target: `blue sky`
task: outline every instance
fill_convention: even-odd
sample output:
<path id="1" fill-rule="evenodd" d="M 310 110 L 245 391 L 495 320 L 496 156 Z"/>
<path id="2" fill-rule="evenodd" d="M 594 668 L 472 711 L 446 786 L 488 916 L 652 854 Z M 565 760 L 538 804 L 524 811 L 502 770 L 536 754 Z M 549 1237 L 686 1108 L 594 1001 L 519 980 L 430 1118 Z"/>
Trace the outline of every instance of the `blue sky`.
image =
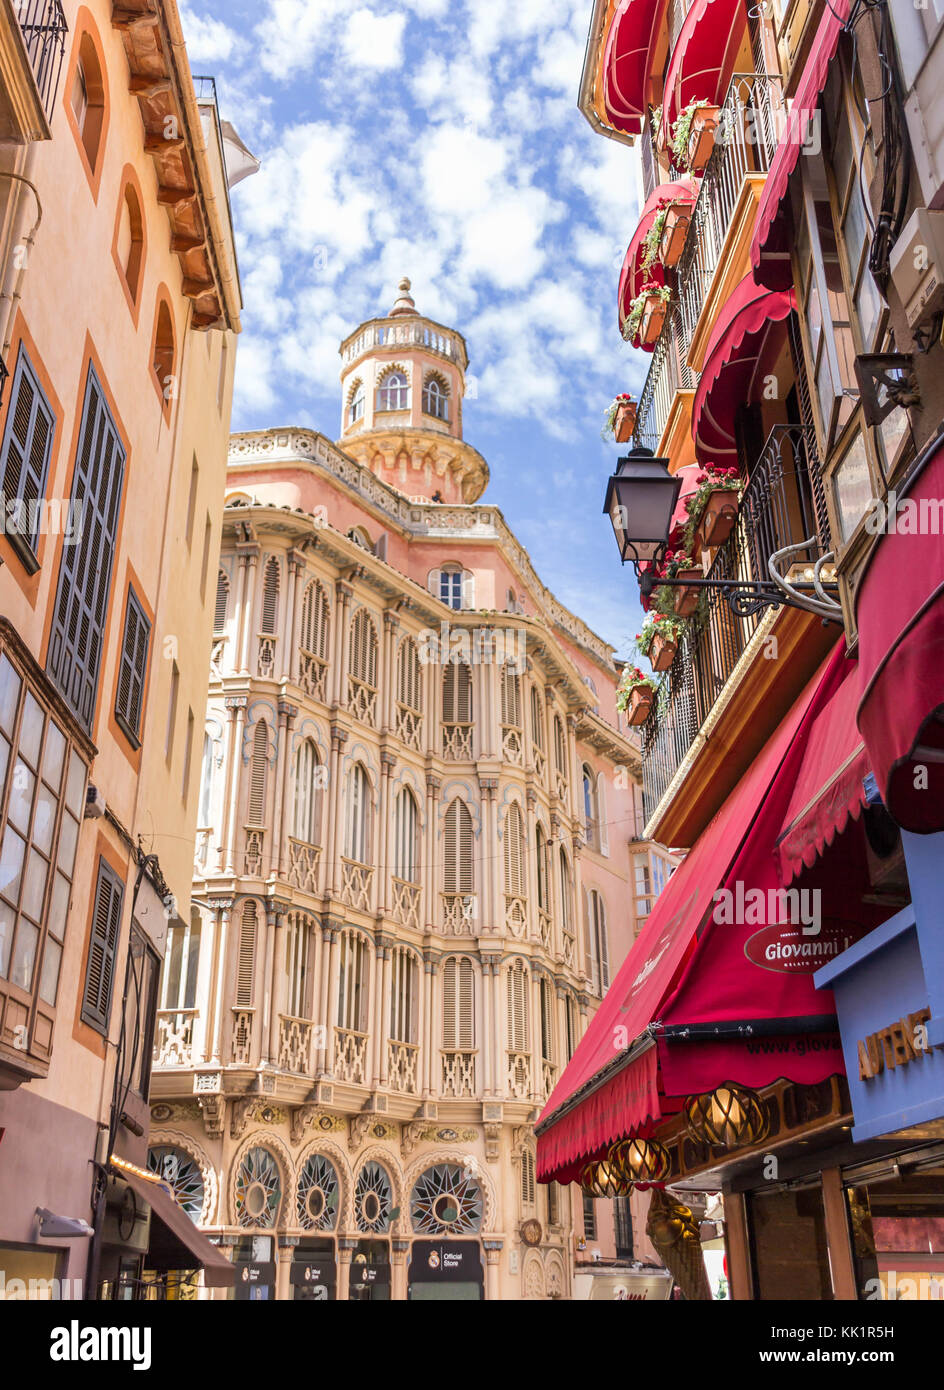
<path id="1" fill-rule="evenodd" d="M 468 341 L 473 392 L 464 409 L 464 435 L 490 462 L 491 482 L 484 499 L 499 506 L 553 592 L 627 656 L 640 619 L 632 572 L 621 568 L 602 502 L 605 480 L 619 451 L 599 438 L 603 412 L 616 392 L 641 389 L 649 359 L 621 342 L 616 323 L 616 287 L 622 258 L 637 217 L 637 152 L 593 134 L 575 104 L 591 8 L 591 0 L 346 0 L 192 0 L 181 7 L 192 70 L 216 76 L 221 113 L 262 161 L 262 170 L 232 191 L 245 305 L 233 421 L 235 430 L 295 424 L 339 434 L 338 344 L 358 322 L 390 309 L 399 277 L 410 275 L 418 310 L 462 331 Z"/>

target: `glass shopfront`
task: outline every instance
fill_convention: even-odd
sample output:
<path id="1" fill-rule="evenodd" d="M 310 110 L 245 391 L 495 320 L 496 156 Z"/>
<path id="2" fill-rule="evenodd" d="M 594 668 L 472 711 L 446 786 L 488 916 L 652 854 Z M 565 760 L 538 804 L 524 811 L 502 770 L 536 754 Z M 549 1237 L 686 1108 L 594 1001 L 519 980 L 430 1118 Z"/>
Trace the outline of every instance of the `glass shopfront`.
<path id="1" fill-rule="evenodd" d="M 249 1236 L 240 1238 L 234 1249 L 233 1262 L 237 1269 L 237 1277 L 233 1295 L 235 1301 L 272 1301 L 275 1297 L 276 1266 L 274 1261 L 273 1236 Z"/>
<path id="2" fill-rule="evenodd" d="M 484 1299 L 484 1272 L 479 1241 L 446 1240 L 415 1240 L 412 1247 L 409 1268 L 408 1299 L 422 1301 L 480 1301 Z"/>
<path id="3" fill-rule="evenodd" d="M 337 1270 L 334 1244 L 333 1240 L 303 1239 L 294 1250 L 290 1278 L 294 1301 L 334 1301 L 337 1296 Z"/>
<path id="4" fill-rule="evenodd" d="M 353 1301 L 389 1301 L 391 1297 L 391 1273 L 389 1240 L 359 1240 L 353 1253 L 350 1274 L 349 1299 Z"/>
<path id="5" fill-rule="evenodd" d="M 919 1301 L 944 1300 L 944 1164 L 924 1172 L 899 1176 L 892 1170 L 885 1176 L 845 1188 L 859 1300 Z"/>

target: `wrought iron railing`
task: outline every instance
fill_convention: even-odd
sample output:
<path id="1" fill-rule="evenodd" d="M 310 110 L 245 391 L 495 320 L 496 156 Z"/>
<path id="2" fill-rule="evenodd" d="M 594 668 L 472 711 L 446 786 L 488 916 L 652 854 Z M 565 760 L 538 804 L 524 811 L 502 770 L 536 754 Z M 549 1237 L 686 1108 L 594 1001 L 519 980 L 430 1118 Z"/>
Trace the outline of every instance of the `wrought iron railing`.
<path id="1" fill-rule="evenodd" d="M 61 0 L 18 0 L 17 17 L 37 86 L 47 119 L 51 120 L 57 97 L 69 29 Z"/>
<path id="2" fill-rule="evenodd" d="M 651 365 L 640 398 L 633 438 L 634 444 L 656 450 L 666 426 L 674 399 L 678 390 L 694 390 L 697 379 L 687 362 L 688 343 L 684 340 L 681 313 L 678 304 L 673 304 L 668 310 L 663 328 L 654 348 Z"/>
<path id="3" fill-rule="evenodd" d="M 776 551 L 812 538 L 812 545 L 794 558 L 800 563 L 811 563 L 831 546 L 821 495 L 820 467 L 812 432 L 800 425 L 780 425 L 773 428 L 751 473 L 731 536 L 719 550 L 705 578 L 769 581 L 768 560 Z M 695 615 L 682 635 L 672 666 L 662 678 L 650 716 L 643 729 L 644 814 L 648 820 L 661 799 L 761 621 L 762 610 L 743 617 L 734 615 L 721 590 L 704 589 Z"/>

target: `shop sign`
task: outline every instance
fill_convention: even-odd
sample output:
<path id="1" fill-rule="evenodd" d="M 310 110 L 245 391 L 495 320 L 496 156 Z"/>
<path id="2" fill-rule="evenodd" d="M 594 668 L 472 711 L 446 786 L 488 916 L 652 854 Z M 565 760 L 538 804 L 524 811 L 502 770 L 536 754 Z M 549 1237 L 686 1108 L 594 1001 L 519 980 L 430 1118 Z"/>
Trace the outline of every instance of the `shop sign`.
<path id="1" fill-rule="evenodd" d="M 276 1267 L 274 1263 L 261 1263 L 257 1264 L 238 1265 L 238 1281 L 245 1286 L 252 1286 L 260 1284 L 271 1284 L 275 1282 Z"/>
<path id="2" fill-rule="evenodd" d="M 361 1285 L 385 1285 L 390 1283 L 390 1265 L 369 1265 L 352 1265 L 350 1280 L 352 1284 Z"/>
<path id="3" fill-rule="evenodd" d="M 334 1260 L 328 1257 L 310 1261 L 306 1261 L 297 1259 L 293 1261 L 290 1273 L 290 1281 L 293 1286 L 312 1287 L 312 1288 L 333 1286 L 336 1281 L 336 1265 Z"/>
<path id="4" fill-rule="evenodd" d="M 928 1053 L 927 1024 L 931 1017 L 930 1008 L 926 1007 L 901 1018 L 894 1023 L 870 1034 L 857 1042 L 860 1079 L 868 1081 L 880 1075 L 887 1067 L 892 1070 L 923 1058 Z"/>
<path id="5" fill-rule="evenodd" d="M 816 936 L 805 935 L 802 929 L 790 923 L 770 923 L 745 941 L 744 952 L 752 964 L 774 972 L 790 974 L 811 974 L 833 960 L 854 943 L 861 931 L 847 923 L 823 921 Z"/>
<path id="6" fill-rule="evenodd" d="M 482 1270 L 480 1250 L 477 1242 L 449 1242 L 415 1241 L 412 1250 L 410 1273 L 413 1282 L 457 1281 L 469 1283 L 482 1280 Z"/>

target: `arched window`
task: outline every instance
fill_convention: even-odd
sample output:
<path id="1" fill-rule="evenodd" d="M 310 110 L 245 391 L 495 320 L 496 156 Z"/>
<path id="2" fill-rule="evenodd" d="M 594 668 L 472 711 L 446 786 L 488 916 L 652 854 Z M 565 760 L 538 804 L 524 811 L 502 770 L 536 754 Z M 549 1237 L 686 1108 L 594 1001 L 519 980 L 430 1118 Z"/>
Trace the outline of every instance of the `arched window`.
<path id="1" fill-rule="evenodd" d="M 407 947 L 400 945 L 393 948 L 391 958 L 390 1041 L 413 1045 L 417 1042 L 418 980 L 418 966 L 416 954 Z"/>
<path id="2" fill-rule="evenodd" d="M 555 771 L 565 786 L 568 782 L 567 769 L 567 741 L 563 721 L 557 713 L 554 717 L 554 737 Z"/>
<path id="3" fill-rule="evenodd" d="M 521 809 L 517 802 L 511 802 L 507 811 L 503 836 L 505 892 L 508 897 L 521 898 L 526 897 L 526 853 L 523 820 Z"/>
<path id="4" fill-rule="evenodd" d="M 569 935 L 573 935 L 573 916 L 570 869 L 565 851 L 562 847 L 559 852 L 559 878 L 561 898 L 561 923 L 563 931 Z"/>
<path id="5" fill-rule="evenodd" d="M 149 1148 L 147 1158 L 147 1168 L 169 1186 L 175 1199 L 193 1222 L 199 1224 L 202 1219 L 205 1195 L 205 1185 L 202 1172 L 197 1162 L 187 1151 L 179 1147 L 163 1145 Z"/>
<path id="6" fill-rule="evenodd" d="M 407 378 L 404 372 L 397 368 L 388 372 L 382 377 L 377 394 L 377 411 L 384 411 L 407 410 L 409 402 L 409 390 Z"/>
<path id="7" fill-rule="evenodd" d="M 298 748 L 295 759 L 293 837 L 309 845 L 320 845 L 322 791 L 325 784 L 325 770 L 321 764 L 316 746 L 311 739 L 306 739 Z"/>
<path id="8" fill-rule="evenodd" d="M 195 1007 L 203 921 L 199 908 L 191 907 L 189 924 L 178 917 L 171 922 L 168 927 L 162 978 L 160 1007 L 167 1010 L 188 1009 Z"/>
<path id="9" fill-rule="evenodd" d="M 444 961 L 442 975 L 442 991 L 443 1021 L 442 1046 L 445 1051 L 471 1051 L 475 1045 L 474 1012 L 474 972 L 472 962 L 468 957 L 450 956 Z"/>
<path id="10" fill-rule="evenodd" d="M 400 643 L 397 655 L 397 734 L 407 744 L 417 750 L 421 748 L 422 716 L 423 699 L 422 692 L 422 669 L 417 643 L 407 635 Z"/>
<path id="11" fill-rule="evenodd" d="M 444 421 L 448 421 L 448 388 L 444 381 L 434 374 L 429 374 L 426 379 L 423 390 L 423 412 Z"/>
<path id="12" fill-rule="evenodd" d="M 241 1161 L 236 1175 L 235 1190 L 237 1221 L 240 1226 L 268 1229 L 277 1224 L 282 1192 L 280 1171 L 276 1160 L 268 1150 L 262 1147 L 253 1147 L 248 1150 Z"/>
<path id="13" fill-rule="evenodd" d="M 374 545 L 369 535 L 363 527 L 353 527 L 348 530 L 347 537 L 362 549 L 370 553 L 374 553 Z"/>
<path id="14" fill-rule="evenodd" d="M 410 1195 L 410 1215 L 413 1233 L 440 1237 L 478 1232 L 481 1227 L 484 1211 L 484 1201 L 479 1183 L 466 1166 L 444 1163 L 428 1168 L 417 1180 Z"/>
<path id="15" fill-rule="evenodd" d="M 102 148 L 105 117 L 105 88 L 103 71 L 96 46 L 90 34 L 86 32 L 81 37 L 73 75 L 70 103 L 79 139 L 92 173 L 96 174 Z"/>
<path id="16" fill-rule="evenodd" d="M 359 380 L 353 384 L 350 392 L 348 410 L 348 424 L 352 425 L 364 416 L 366 395 L 363 382 Z"/>
<path id="17" fill-rule="evenodd" d="M 310 919 L 301 913 L 289 913 L 284 933 L 285 939 L 285 979 L 284 1012 L 294 1018 L 310 1018 L 311 1006 L 308 996 L 312 926 Z"/>
<path id="18" fill-rule="evenodd" d="M 472 730 L 473 712 L 472 689 L 472 672 L 468 663 L 460 660 L 449 660 L 443 668 L 443 756 L 451 760 L 467 760 L 472 758 Z"/>
<path id="19" fill-rule="evenodd" d="M 539 822 L 536 827 L 535 835 L 536 853 L 536 867 L 538 906 L 541 911 L 548 912 L 550 908 L 548 877 L 548 841 L 543 825 Z"/>
<path id="20" fill-rule="evenodd" d="M 604 904 L 600 893 L 595 890 L 585 891 L 585 907 L 591 984 L 595 993 L 602 996 L 610 984 L 608 953 L 608 942 Z"/>
<path id="21" fill-rule="evenodd" d="M 222 634 L 225 630 L 227 621 L 230 590 L 230 584 L 226 572 L 221 568 L 218 573 L 214 619 L 214 634 Z"/>
<path id="22" fill-rule="evenodd" d="M 349 643 L 349 699 L 352 710 L 356 717 L 373 725 L 376 707 L 378 642 L 375 627 L 366 609 L 360 607 L 355 614 L 351 627 Z"/>
<path id="23" fill-rule="evenodd" d="M 532 684 L 530 692 L 531 718 L 531 734 L 535 764 L 539 775 L 543 774 L 544 764 L 546 731 L 545 730 L 544 703 L 540 687 Z"/>
<path id="24" fill-rule="evenodd" d="M 405 882 L 414 883 L 418 881 L 417 858 L 418 809 L 415 797 L 409 788 L 403 787 L 396 800 L 394 819 L 394 858 L 393 863 L 394 875 Z"/>
<path id="25" fill-rule="evenodd" d="M 444 891 L 448 894 L 470 894 L 473 890 L 473 825 L 471 813 L 463 801 L 457 797 L 450 803 L 445 816 L 443 853 Z"/>
<path id="26" fill-rule="evenodd" d="M 277 631 L 279 593 L 280 587 L 280 573 L 279 562 L 275 556 L 270 556 L 266 563 L 263 582 L 262 608 L 260 632 L 267 635 L 275 635 Z"/>
<path id="27" fill-rule="evenodd" d="M 367 996 L 369 969 L 369 954 L 365 939 L 353 929 L 345 928 L 339 935 L 339 975 L 338 1026 L 343 1029 L 365 1032 L 367 1019 Z"/>
<path id="28" fill-rule="evenodd" d="M 171 310 L 166 298 L 162 296 L 158 302 L 155 327 L 152 360 L 152 369 L 165 411 L 169 409 L 176 394 L 174 379 L 176 352 L 174 323 Z"/>
<path id="29" fill-rule="evenodd" d="M 595 850 L 599 850 L 599 822 L 596 791 L 596 777 L 593 770 L 585 763 L 582 768 L 583 807 L 586 839 L 589 847 Z"/>
<path id="30" fill-rule="evenodd" d="M 345 849 L 346 857 L 359 864 L 368 864 L 370 847 L 371 797 L 370 784 L 366 770 L 361 763 L 355 763 L 348 773 L 348 806 L 346 844 Z"/>
<path id="31" fill-rule="evenodd" d="M 307 694 L 324 701 L 325 697 L 325 675 L 329 659 L 330 613 L 329 601 L 323 585 L 317 580 L 312 580 L 307 586 L 303 597 L 299 638 L 299 682 Z"/>
<path id="32" fill-rule="evenodd" d="M 204 737 L 201 773 L 201 785 L 198 816 L 198 824 L 201 829 L 209 828 L 211 824 L 210 820 L 212 803 L 214 762 L 213 751 L 213 739 L 207 731 Z"/>
<path id="33" fill-rule="evenodd" d="M 474 609 L 474 577 L 471 572 L 453 564 L 432 572 L 430 588 L 448 606 L 457 611 Z"/>
<path id="34" fill-rule="evenodd" d="M 265 719 L 260 718 L 256 723 L 253 738 L 253 750 L 251 758 L 248 815 L 248 823 L 253 826 L 263 826 L 265 821 L 268 760 L 268 727 Z"/>
<path id="35" fill-rule="evenodd" d="M 506 976 L 507 1034 L 508 1051 L 519 1053 L 527 1052 L 529 1045 L 528 1008 L 529 976 L 527 968 L 521 959 L 516 959 L 509 965 Z"/>
<path id="36" fill-rule="evenodd" d="M 129 180 L 125 182 L 119 205 L 115 247 L 115 258 L 119 266 L 132 302 L 136 306 L 141 285 L 144 253 L 144 221 L 139 195 L 133 183 Z"/>

